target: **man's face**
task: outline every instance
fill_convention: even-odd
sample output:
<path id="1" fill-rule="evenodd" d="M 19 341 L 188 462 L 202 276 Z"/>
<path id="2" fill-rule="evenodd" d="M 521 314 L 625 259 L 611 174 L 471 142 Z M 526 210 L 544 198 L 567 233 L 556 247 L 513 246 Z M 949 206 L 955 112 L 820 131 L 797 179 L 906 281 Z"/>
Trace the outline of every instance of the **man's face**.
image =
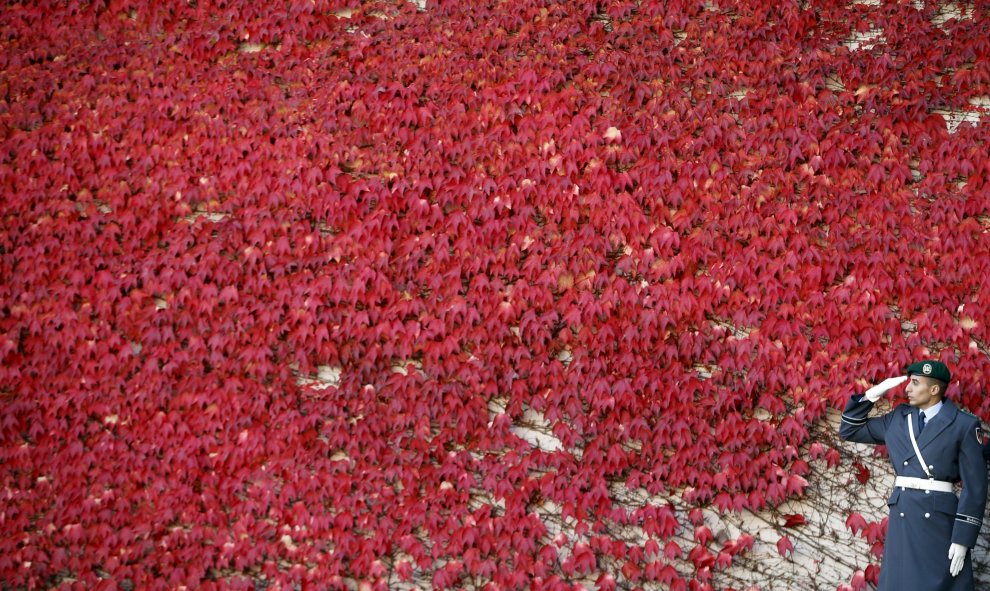
<path id="1" fill-rule="evenodd" d="M 905 391 L 910 405 L 922 409 L 926 409 L 935 404 L 940 400 L 940 394 L 935 392 L 937 389 L 934 381 L 922 376 L 912 375 L 908 380 Z"/>

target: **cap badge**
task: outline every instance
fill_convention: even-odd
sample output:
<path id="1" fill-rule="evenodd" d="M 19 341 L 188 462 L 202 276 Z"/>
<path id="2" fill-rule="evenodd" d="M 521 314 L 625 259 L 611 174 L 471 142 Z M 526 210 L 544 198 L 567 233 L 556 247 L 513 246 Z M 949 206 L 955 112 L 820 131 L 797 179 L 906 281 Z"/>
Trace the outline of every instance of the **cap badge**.
<path id="1" fill-rule="evenodd" d="M 932 365 L 928 363 L 925 363 L 923 367 L 923 374 L 928 375 L 932 373 Z"/>

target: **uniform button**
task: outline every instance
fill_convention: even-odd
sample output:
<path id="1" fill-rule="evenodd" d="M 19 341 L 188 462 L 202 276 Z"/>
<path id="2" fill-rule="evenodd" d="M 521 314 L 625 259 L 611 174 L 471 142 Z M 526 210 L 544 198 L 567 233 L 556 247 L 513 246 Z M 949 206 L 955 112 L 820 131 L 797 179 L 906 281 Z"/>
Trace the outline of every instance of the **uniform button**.
<path id="1" fill-rule="evenodd" d="M 930 518 L 930 513 L 925 513 L 925 518 Z"/>
<path id="2" fill-rule="evenodd" d="M 932 465 L 930 465 L 928 466 L 929 470 L 934 470 L 934 466 Z"/>
<path id="3" fill-rule="evenodd" d="M 904 517 L 904 513 L 902 511 L 900 514 L 900 517 L 904 518 L 902 517 Z"/>
<path id="4" fill-rule="evenodd" d="M 907 466 L 909 463 L 908 459 L 907 461 L 906 459 L 903 463 L 904 466 Z"/>
<path id="5" fill-rule="evenodd" d="M 926 490 L 925 493 L 926 494 L 930 494 L 930 490 Z"/>

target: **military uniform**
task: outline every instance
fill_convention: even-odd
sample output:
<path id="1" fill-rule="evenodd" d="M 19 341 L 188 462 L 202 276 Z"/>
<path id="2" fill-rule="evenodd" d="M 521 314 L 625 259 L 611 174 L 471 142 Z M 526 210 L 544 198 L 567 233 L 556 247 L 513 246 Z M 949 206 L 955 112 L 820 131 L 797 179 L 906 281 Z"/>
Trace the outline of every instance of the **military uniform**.
<path id="1" fill-rule="evenodd" d="M 975 588 L 970 550 L 961 571 L 955 578 L 950 575 L 947 554 L 951 543 L 959 543 L 970 549 L 974 547 L 982 524 L 987 494 L 987 468 L 984 460 L 980 421 L 948 400 L 919 433 L 919 410 L 904 403 L 881 417 L 867 418 L 874 404 L 862 395 L 853 395 L 841 416 L 840 435 L 847 440 L 862 443 L 887 445 L 889 457 L 898 478 L 888 500 L 889 514 L 888 529 L 878 591 L 971 591 Z M 928 469 L 922 467 L 909 433 L 909 419 L 915 434 L 915 440 Z M 957 497 L 950 484 L 962 482 L 961 494 Z"/>

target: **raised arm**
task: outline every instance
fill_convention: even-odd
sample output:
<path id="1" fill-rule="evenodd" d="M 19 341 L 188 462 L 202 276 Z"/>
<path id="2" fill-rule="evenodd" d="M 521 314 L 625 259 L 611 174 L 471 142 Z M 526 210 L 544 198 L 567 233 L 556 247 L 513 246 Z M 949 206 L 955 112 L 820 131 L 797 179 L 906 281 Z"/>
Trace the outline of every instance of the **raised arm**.
<path id="1" fill-rule="evenodd" d="M 870 419 L 868 416 L 876 401 L 888 390 L 907 380 L 907 376 L 898 376 L 893 378 L 889 378 L 867 390 L 863 395 L 853 395 L 848 402 L 842 414 L 839 433 L 842 438 L 849 441 L 872 444 L 884 444 L 886 431 L 891 415 Z"/>

